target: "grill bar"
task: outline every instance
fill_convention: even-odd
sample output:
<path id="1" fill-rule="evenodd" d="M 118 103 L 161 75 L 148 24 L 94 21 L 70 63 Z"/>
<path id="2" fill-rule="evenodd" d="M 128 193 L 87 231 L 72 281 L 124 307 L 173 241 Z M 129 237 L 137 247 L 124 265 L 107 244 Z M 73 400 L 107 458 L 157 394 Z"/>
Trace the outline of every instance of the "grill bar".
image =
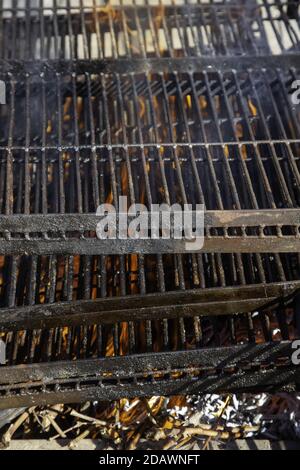
<path id="1" fill-rule="evenodd" d="M 222 289 L 211 288 L 199 290 L 195 289 L 178 292 L 167 292 L 135 296 L 89 300 L 22 307 L 1 310 L 0 327 L 2 331 L 17 331 L 22 328 L 29 329 L 44 329 L 59 326 L 106 324 L 110 324 L 114 321 L 121 322 L 141 320 L 145 319 L 154 320 L 173 318 L 182 318 L 190 316 L 226 315 L 240 313 L 262 309 L 275 303 L 285 301 L 300 290 L 300 281 L 262 285 L 252 285 L 241 287 L 226 287 Z"/>
<path id="2" fill-rule="evenodd" d="M 20 365 L 4 368 L 0 378 L 1 390 L 10 385 L 32 383 L 44 380 L 50 381 L 71 380 L 80 377 L 84 378 L 97 377 L 110 377 L 109 373 L 113 373 L 120 378 L 127 378 L 127 369 L 134 369 L 136 374 L 143 375 L 162 373 L 178 372 L 196 368 L 200 371 L 211 370 L 220 371 L 225 364 L 228 369 L 235 367 L 245 370 L 251 366 L 274 363 L 278 365 L 282 360 L 282 365 L 286 365 L 286 358 L 290 357 L 292 350 L 292 344 L 288 340 L 280 343 L 266 343 L 259 345 L 240 345 L 219 348 L 217 355 L 213 354 L 210 348 L 203 348 L 199 351 L 178 351 L 173 353 L 135 355 L 135 356 L 80 360 L 71 364 L 67 361 L 57 362 L 55 372 L 55 376 L 51 375 L 53 369 L 52 364 L 47 363 L 41 364 L 31 364 L 24 368 Z M 124 363 L 129 365 L 123 368 Z"/>
<path id="3" fill-rule="evenodd" d="M 0 380 L 1 408 L 51 403 L 58 399 L 60 403 L 96 399 L 118 399 L 126 393 L 128 397 L 155 393 L 161 395 L 204 392 L 238 390 L 243 391 L 280 389 L 300 381 L 299 368 L 290 364 L 291 343 L 283 341 L 280 345 L 268 344 L 252 346 L 237 346 L 229 348 L 219 348 L 217 355 L 207 348 L 196 352 L 189 351 L 172 353 L 150 354 L 144 356 L 112 358 L 57 363 L 54 370 L 51 364 L 31 365 L 25 369 L 19 366 L 7 367 Z M 7 397 L 5 391 L 10 392 Z M 222 369 L 225 364 L 226 370 Z"/>
<path id="4" fill-rule="evenodd" d="M 300 251 L 300 240 L 298 235 L 296 236 L 288 236 L 281 238 L 270 236 L 261 239 L 254 236 L 242 237 L 234 236 L 225 238 L 216 236 L 206 240 L 203 248 L 197 248 L 197 241 L 177 240 L 139 240 L 131 239 L 122 242 L 109 240 L 87 239 L 83 240 L 79 239 L 55 240 L 39 240 L 35 239 L 29 240 L 10 240 L 9 242 L 0 240 L 0 253 L 7 255 L 19 255 L 25 253 L 35 255 L 61 254 L 76 255 L 95 255 L 99 254 L 106 255 L 133 254 L 137 252 L 142 255 L 149 254 L 164 254 L 177 252 L 177 254 L 189 252 L 199 253 L 203 252 L 208 253 L 232 253 L 233 251 L 245 253 L 253 253 L 254 249 L 256 253 L 288 253 Z"/>
<path id="5" fill-rule="evenodd" d="M 237 374 L 234 372 L 224 377 L 212 376 L 205 380 L 194 380 L 190 377 L 161 381 L 157 383 L 143 381 L 135 383 L 129 381 L 122 385 L 112 385 L 109 381 L 107 387 L 102 387 L 97 380 L 89 384 L 86 382 L 83 388 L 76 389 L 77 383 L 71 382 L 70 387 L 63 391 L 53 391 L 53 389 L 44 393 L 39 391 L 44 385 L 37 386 L 37 389 L 26 395 L 23 388 L 21 394 L 12 394 L 8 397 L 1 397 L 0 409 L 35 406 L 37 403 L 40 406 L 48 406 L 52 404 L 63 403 L 74 403 L 92 401 L 104 401 L 117 400 L 125 396 L 131 398 L 153 396 L 161 396 L 189 394 L 198 395 L 202 393 L 223 393 L 227 392 L 236 393 L 252 393 L 282 391 L 286 391 L 291 392 L 295 391 L 295 384 L 299 379 L 299 368 L 294 367 L 289 367 L 273 368 L 270 370 Z"/>
<path id="6" fill-rule="evenodd" d="M 193 241 L 181 240 L 138 240 L 134 239 L 120 240 L 101 240 L 94 237 L 97 224 L 102 218 L 93 214 L 48 214 L 47 218 L 40 214 L 38 215 L 17 215 L 0 217 L 1 227 L 3 239 L 0 238 L 0 253 L 7 254 L 12 253 L 16 254 L 25 252 L 29 254 L 59 254 L 63 253 L 72 254 L 124 254 L 138 251 L 145 254 L 154 253 L 179 253 L 194 250 Z M 195 242 L 195 250 L 206 252 L 232 252 L 235 246 L 235 251 L 249 252 L 253 251 L 253 240 L 256 244 L 256 252 L 290 252 L 298 252 L 300 244 L 300 210 L 296 209 L 275 210 L 247 211 L 206 211 L 204 219 L 204 226 L 206 230 L 206 236 L 203 248 L 199 249 Z M 256 227 L 258 234 L 259 240 L 251 233 L 247 235 L 247 230 L 251 227 Z M 241 236 L 227 233 L 230 227 L 241 230 Z M 277 236 L 268 235 L 268 228 L 277 227 Z M 225 229 L 224 236 L 215 235 L 214 228 Z M 281 230 L 283 226 L 295 235 L 283 235 Z M 88 231 L 93 232 L 90 238 L 83 235 Z M 147 225 L 151 228 L 151 215 Z M 73 236 L 68 236 L 65 232 L 72 232 Z M 39 232 L 41 237 L 36 237 L 35 232 Z M 174 216 L 170 216 L 174 227 Z M 196 214 L 192 213 L 193 221 Z M 134 218 L 129 216 L 128 221 Z"/>
<path id="7" fill-rule="evenodd" d="M 153 202 L 164 202 L 154 190 L 150 175 L 159 165 L 162 180 L 169 192 L 173 180 L 179 191 L 170 199 L 191 202 L 205 202 L 207 209 L 228 209 L 232 208 L 257 209 L 296 206 L 299 199 L 298 127 L 295 120 L 286 121 L 289 112 L 296 117 L 297 113 L 292 107 L 282 81 L 277 80 L 272 86 L 274 100 L 267 104 L 263 98 L 271 85 L 263 73 L 253 78 L 253 73 L 249 72 L 242 76 L 240 85 L 234 72 L 223 76 L 213 74 L 156 76 L 151 79 L 144 75 L 135 77 L 134 82 L 113 75 L 109 83 L 103 76 L 91 79 L 89 75 L 78 76 L 76 90 L 72 76 L 60 76 L 45 83 L 43 79 L 30 83 L 29 77 L 23 82 L 11 82 L 10 97 L 10 112 L 3 110 L 4 128 L 4 137 L 0 143 L 10 154 L 3 154 L 2 161 L 12 161 L 14 167 L 22 167 L 26 157 L 29 164 L 40 163 L 44 152 L 48 169 L 60 174 L 58 182 L 62 207 L 68 202 L 66 191 L 66 167 L 70 163 L 75 165 L 78 196 L 75 209 L 82 199 L 81 188 L 84 169 L 90 165 L 93 173 L 94 201 L 88 208 L 96 211 L 99 186 L 96 170 L 100 164 L 112 174 L 119 170 L 128 182 L 128 190 L 124 191 L 124 183 L 119 194 L 124 195 L 131 190 L 131 200 L 137 173 L 142 174 Z M 18 135 L 13 121 L 25 118 L 30 121 L 33 111 L 38 115 L 46 113 L 46 119 L 40 119 L 48 128 L 36 124 L 27 129 L 27 145 Z M 75 93 L 86 105 L 85 132 L 77 132 L 72 118 L 76 104 L 71 100 Z M 101 121 L 102 111 L 113 95 L 115 111 L 123 109 L 127 121 L 122 123 L 108 110 L 106 122 Z M 20 99 L 16 110 L 15 83 L 30 94 L 33 110 L 26 108 L 26 100 Z M 138 88 L 139 112 L 146 112 L 140 125 L 133 107 Z M 47 101 L 46 110 L 39 110 L 37 103 L 44 89 L 46 85 Z M 208 173 L 216 192 L 214 196 L 205 188 L 203 175 Z M 194 195 L 182 187 L 193 175 L 195 179 Z M 103 183 L 110 182 L 114 201 L 116 197 L 113 179 L 109 174 Z M 61 117 L 63 103 L 69 108 L 68 122 Z M 241 193 L 242 185 L 236 186 L 239 178 L 244 178 L 248 194 Z M 54 106 L 53 84 L 56 88 L 60 103 Z M 180 121 L 174 120 L 173 113 L 181 105 Z M 99 110 L 90 102 L 96 98 L 100 99 Z M 222 112 L 216 105 L 216 100 L 221 100 L 224 105 Z M 277 108 L 279 101 L 285 111 L 281 116 Z M 60 117 L 57 124 L 52 121 L 56 111 Z M 199 109 L 199 100 L 205 104 L 206 111 Z M 104 189 L 105 201 L 109 195 L 109 187 Z M 56 126 L 53 135 L 48 131 L 51 125 Z M 30 183 L 32 187 L 36 179 L 33 172 Z M 224 183 L 217 182 L 224 171 Z M 92 126 L 97 126 L 97 140 Z M 259 175 L 258 181 L 254 180 L 253 172 Z M 235 94 L 239 91 L 243 92 L 241 99 Z M 145 135 L 141 143 L 140 130 Z M 71 206 L 62 212 L 72 212 Z M 158 98 L 162 105 L 156 109 Z M 280 190 L 274 199 L 275 188 Z M 273 120 L 267 118 L 272 111 Z M 229 190 L 226 195 L 224 189 L 227 185 Z M 12 124 L 8 128 L 7 117 Z M 114 158 L 110 153 L 114 150 Z M 80 148 L 82 156 L 78 154 Z"/>

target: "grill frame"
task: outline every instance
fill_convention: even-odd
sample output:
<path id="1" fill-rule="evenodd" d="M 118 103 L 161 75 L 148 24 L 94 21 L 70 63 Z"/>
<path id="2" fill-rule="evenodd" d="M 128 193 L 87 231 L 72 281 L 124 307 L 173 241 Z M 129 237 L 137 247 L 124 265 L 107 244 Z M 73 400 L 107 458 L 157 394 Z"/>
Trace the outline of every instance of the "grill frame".
<path id="1" fill-rule="evenodd" d="M 168 49 L 159 57 L 148 57 L 144 47 L 135 57 L 102 56 L 92 61 L 85 38 L 84 61 L 77 56 L 54 60 L 42 54 L 41 61 L 32 61 L 32 50 L 25 45 L 24 54 L 19 61 L 15 50 L 1 62 L 1 74 L 11 82 L 7 139 L 0 141 L 0 150 L 5 166 L 5 193 L 3 188 L 1 221 L 4 227 L 0 240 L 0 254 L 5 254 L 5 291 L 1 294 L 0 329 L 7 332 L 10 346 L 9 364 L 1 368 L 0 387 L 0 408 L 101 399 L 111 399 L 152 394 L 197 393 L 212 391 L 294 389 L 300 385 L 299 368 L 291 363 L 291 341 L 299 331 L 299 280 L 295 255 L 299 252 L 299 211 L 294 192 L 294 181 L 300 183 L 297 152 L 300 142 L 300 129 L 292 122 L 292 136 L 287 134 L 284 117 L 272 93 L 273 87 L 281 87 L 280 104 L 285 101 L 291 117 L 296 111 L 290 104 L 288 87 L 300 70 L 300 55 L 293 48 L 288 52 L 278 40 L 275 25 L 268 17 L 282 53 L 274 56 L 270 48 L 239 55 L 238 47 L 228 55 L 221 42 L 210 55 Z M 85 235 L 96 221 L 89 208 L 106 199 L 99 189 L 97 167 L 103 151 L 112 168 L 118 159 L 126 163 L 129 183 L 124 192 L 130 192 L 132 202 L 140 197 L 130 186 L 130 170 L 132 151 L 138 148 L 146 182 L 145 162 L 151 147 L 162 150 L 175 165 L 181 192 L 185 194 L 187 182 L 182 176 L 179 147 L 183 149 L 196 175 L 194 151 L 205 154 L 216 189 L 220 183 L 213 170 L 218 158 L 222 161 L 233 196 L 207 201 L 204 253 L 182 255 L 186 250 L 173 242 L 167 245 L 137 244 L 103 243 Z M 202 138 L 196 142 L 189 135 L 190 120 L 184 117 L 179 126 L 185 126 L 186 139 L 180 142 L 174 135 L 179 123 L 169 122 L 169 140 L 144 142 L 145 130 L 136 122 L 136 136 L 130 141 L 124 119 L 124 96 L 139 96 L 137 76 L 150 77 L 153 71 L 162 81 L 163 98 L 168 108 L 171 89 L 175 87 L 183 111 L 184 80 L 195 86 L 195 77 L 202 75 L 211 109 L 207 122 L 214 120 L 217 131 L 210 141 L 202 124 Z M 283 198 L 275 201 L 272 192 L 268 193 L 267 177 L 263 179 L 268 196 L 262 203 L 253 198 L 241 204 L 231 169 L 233 159 L 225 153 L 234 149 L 243 169 L 242 145 L 253 148 L 253 157 L 263 176 L 268 158 L 274 165 Z M 246 74 L 255 93 L 259 124 L 263 126 L 264 139 L 259 140 L 252 128 L 254 119 L 248 122 L 245 114 L 242 122 L 250 131 L 248 140 L 237 137 L 235 109 L 229 101 L 232 85 L 222 83 L 225 75 L 230 73 L 244 97 L 244 88 L 239 88 L 239 75 Z M 76 165 L 80 165 L 81 152 L 88 152 L 92 170 L 92 203 L 84 201 L 84 190 L 80 197 L 83 201 L 74 212 L 66 204 L 64 185 L 64 153 L 71 149 Z M 77 77 L 84 77 L 90 127 L 83 144 L 78 128 L 74 128 L 70 145 L 65 144 L 63 129 L 64 77 L 70 74 L 71 95 L 76 102 L 78 95 Z M 58 166 L 58 200 L 52 215 L 48 207 L 44 180 L 40 205 L 31 204 L 35 181 L 47 173 L 31 175 L 32 167 L 40 162 L 44 167 L 51 151 Z M 48 146 L 46 124 L 47 83 L 54 78 L 58 85 L 57 102 L 58 125 L 54 143 Z M 101 78 L 103 110 L 106 115 L 105 140 L 97 141 L 92 105 L 94 74 Z M 33 88 L 41 86 L 42 126 L 38 139 L 31 134 L 30 103 Z M 214 338 L 203 344 L 202 328 L 208 317 L 218 338 L 219 315 L 226 321 L 231 346 L 223 347 L 221 340 Z M 108 81 L 112 76 L 122 119 L 119 123 L 122 133 L 118 138 L 118 124 L 109 123 Z M 271 114 L 281 137 L 276 139 L 269 131 L 269 117 L 258 91 L 259 79 L 270 92 Z M 157 266 L 157 291 L 147 294 L 146 254 L 155 254 Z M 43 8 L 26 8 L 6 20 L 15 29 L 20 22 L 29 34 L 32 10 L 42 14 Z M 138 296 L 134 296 L 135 287 L 126 283 L 126 267 L 131 254 L 136 252 Z M 169 250 L 173 257 L 176 290 L 168 291 L 163 256 Z M 39 291 L 41 258 L 49 253 L 49 291 Z M 75 258 L 80 254 L 84 275 L 77 281 L 81 291 L 75 299 L 73 290 Z M 203 269 L 203 259 L 219 280 L 219 287 L 207 287 Z M 24 165 L 23 184 L 17 183 L 17 203 L 13 200 L 15 165 Z M 98 260 L 101 285 L 96 286 L 98 300 L 94 300 L 93 272 L 94 254 Z M 201 290 L 188 288 L 183 265 L 186 261 Z M 68 325 L 67 360 L 62 360 L 59 346 L 63 340 L 62 328 Z M 240 346 L 238 322 L 241 318 L 247 326 L 247 345 Z M 253 323 L 253 313 L 257 309 L 264 340 L 256 338 Z M 18 120 L 25 116 L 25 130 L 17 139 L 14 133 L 16 109 Z M 198 5 L 168 6 L 173 11 L 184 10 L 189 15 L 203 8 Z M 116 176 L 111 181 L 113 200 L 125 190 Z M 67 266 L 63 274 L 63 281 L 57 281 L 59 270 L 59 253 L 64 253 Z M 219 117 L 214 99 L 222 95 L 227 117 Z M 120 343 L 124 322 L 128 325 L 127 353 Z M 22 81 L 23 98 L 17 110 L 15 88 Z M 222 126 L 232 126 L 234 139 L 224 140 Z M 72 241 L 65 234 L 79 222 L 81 227 Z M 207 5 L 210 14 L 218 9 L 229 11 L 231 5 Z M 253 272 L 249 287 L 245 274 L 247 259 Z M 243 6 L 241 12 L 253 21 L 253 8 Z M 90 351 L 95 324 L 99 346 Z M 280 330 L 281 341 L 274 340 L 274 317 Z M 106 357 L 110 334 L 113 342 L 113 357 Z M 63 283 L 62 303 L 58 303 L 57 285 Z M 58 12 L 55 7 L 51 19 L 57 31 Z M 254 235 L 246 232 L 247 224 L 260 228 Z M 142 335 L 144 355 L 139 354 L 139 331 Z M 271 156 L 263 158 L 260 146 L 268 148 Z M 287 29 L 289 24 L 282 7 L 281 18 Z M 139 15 L 146 7 L 138 7 L 135 20 L 139 26 Z M 157 344 L 158 323 L 164 340 Z M 273 266 L 278 269 L 279 283 L 274 281 Z M 85 18 L 82 10 L 80 20 L 84 37 Z M 226 259 L 233 274 L 223 272 Z M 172 345 L 170 338 L 176 331 L 179 339 Z M 104 282 L 109 273 L 113 280 L 109 287 Z M 39 352 L 45 337 L 47 353 Z M 58 52 L 56 31 L 54 37 L 55 58 Z M 265 11 L 271 16 L 271 6 L 264 2 Z M 37 161 L 30 161 L 33 153 L 38 154 Z M 283 225 L 296 234 L 282 231 Z M 150 185 L 148 204 L 153 199 Z M 111 263 L 111 274 L 106 268 L 106 262 Z M 128 80 L 133 81 L 128 95 Z M 268 73 L 276 78 L 269 82 Z M 19 281 L 28 272 L 28 279 Z M 110 261 L 119 254 L 118 261 Z"/>

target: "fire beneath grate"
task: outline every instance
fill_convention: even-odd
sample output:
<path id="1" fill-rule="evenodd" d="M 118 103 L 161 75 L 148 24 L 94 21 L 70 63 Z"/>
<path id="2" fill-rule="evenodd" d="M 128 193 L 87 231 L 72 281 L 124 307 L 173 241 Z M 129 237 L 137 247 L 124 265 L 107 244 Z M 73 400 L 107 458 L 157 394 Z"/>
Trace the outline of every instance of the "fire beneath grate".
<path id="1" fill-rule="evenodd" d="M 299 311 L 300 193 L 300 146 L 299 107 L 291 102 L 292 83 L 300 78 L 299 45 L 299 20 L 288 18 L 286 7 L 264 2 L 235 5 L 224 4 L 151 6 L 101 6 L 97 4 L 73 7 L 70 3 L 51 9 L 42 2 L 37 6 L 0 9 L 3 26 L 2 39 L 9 40 L 10 47 L 3 47 L 0 78 L 7 86 L 7 105 L 0 107 L 0 329 L 6 343 L 7 363 L 1 370 L 0 385 L 1 407 L 129 396 L 221 390 L 269 390 L 299 383 L 299 368 L 291 363 L 291 341 L 300 337 Z M 119 196 L 127 196 L 130 203 L 157 204 L 205 204 L 205 243 L 201 251 L 188 254 L 180 242 L 99 240 L 95 236 L 96 210 L 100 203 L 117 204 Z"/>

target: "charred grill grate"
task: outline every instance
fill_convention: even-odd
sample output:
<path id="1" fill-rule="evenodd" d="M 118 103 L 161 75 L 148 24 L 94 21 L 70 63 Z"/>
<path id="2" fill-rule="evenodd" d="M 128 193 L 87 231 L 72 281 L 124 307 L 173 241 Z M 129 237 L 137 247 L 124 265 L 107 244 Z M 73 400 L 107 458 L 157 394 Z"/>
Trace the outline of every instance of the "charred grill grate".
<path id="1" fill-rule="evenodd" d="M 299 20 L 295 3 L 271 2 L 217 2 L 213 4 L 131 5 L 100 6 L 100 2 L 41 2 L 0 3 L 0 22 L 3 26 L 0 44 L 1 74 L 7 88 L 7 106 L 0 106 L 0 273 L 0 328 L 7 345 L 7 362 L 0 374 L 0 407 L 141 395 L 221 390 L 269 390 L 299 383 L 299 368 L 291 364 L 291 341 L 299 337 L 300 155 L 299 107 L 291 104 L 292 83 L 299 78 Z M 207 210 L 205 217 L 205 246 L 200 253 L 187 253 L 182 243 L 101 241 L 95 237 L 95 211 L 100 202 L 116 203 L 120 195 L 126 195 L 131 203 L 204 203 Z"/>
<path id="2" fill-rule="evenodd" d="M 5 215 L 0 243 L 3 253 L 60 254 L 97 254 L 101 248 L 103 254 L 119 254 L 138 250 L 142 253 L 185 252 L 185 241 L 131 242 L 96 241 L 94 232 L 95 217 L 68 217 L 65 213 L 94 213 L 100 203 L 111 202 L 117 205 L 119 196 L 127 196 L 131 203 L 157 204 L 166 203 L 204 203 L 207 209 L 205 250 L 209 252 L 256 251 L 299 252 L 300 236 L 299 202 L 300 198 L 299 151 L 299 110 L 293 107 L 290 100 L 291 82 L 299 76 L 297 71 L 247 71 L 241 72 L 223 72 L 140 74 L 100 74 L 52 73 L 10 76 L 4 75 L 9 91 L 9 105 L 0 111 L 3 133 L 0 143 L 2 184 L 0 188 L 0 208 Z M 47 214 L 45 220 L 32 214 Z M 22 212 L 24 217 L 9 217 Z"/>
<path id="3" fill-rule="evenodd" d="M 159 0 L 151 2 L 119 1 L 105 6 L 102 0 L 47 2 L 39 0 L 27 2 L 23 0 L 16 1 L 13 8 L 7 8 L 7 2 L 2 0 L 0 8 L 0 23 L 3 31 L 0 52 L 0 57 L 4 59 L 36 60 L 45 59 L 101 59 L 175 57 L 225 56 L 249 54 L 256 55 L 294 51 L 299 50 L 299 18 L 297 14 L 297 1 L 291 2 L 262 0 L 258 2 L 254 0 L 235 2 L 163 2 Z"/>
<path id="4" fill-rule="evenodd" d="M 112 400 L 124 395 L 130 397 L 180 393 L 205 393 L 228 390 L 237 391 L 272 390 L 277 389 L 288 383 L 298 381 L 300 376 L 297 368 L 289 365 L 288 358 L 291 353 L 290 345 L 284 342 L 279 345 L 267 343 L 264 345 L 256 346 L 209 349 L 201 349 L 195 353 L 191 351 L 141 355 L 134 358 L 129 356 L 72 362 L 62 361 L 54 365 L 50 363 L 29 365 L 27 368 L 7 367 L 0 379 L 1 407 L 23 406 L 31 403 L 50 404 L 59 402 L 72 402 L 88 400 Z"/>

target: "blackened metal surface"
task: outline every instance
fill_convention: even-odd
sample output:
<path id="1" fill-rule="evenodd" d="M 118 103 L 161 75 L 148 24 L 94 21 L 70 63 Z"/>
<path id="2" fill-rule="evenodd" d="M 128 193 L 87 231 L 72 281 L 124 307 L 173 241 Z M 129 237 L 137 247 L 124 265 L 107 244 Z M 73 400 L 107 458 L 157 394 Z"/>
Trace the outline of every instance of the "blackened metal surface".
<path id="1" fill-rule="evenodd" d="M 244 391 L 280 389 L 300 382 L 300 368 L 291 364 L 290 359 L 292 350 L 290 341 L 277 344 L 251 345 L 206 350 L 153 354 L 138 356 L 58 363 L 54 367 L 50 364 L 34 365 L 25 368 L 20 366 L 5 368 L 0 379 L 0 408 L 55 403 L 55 399 L 59 403 L 89 400 L 117 399 L 123 396 L 161 395 L 209 392 L 214 391 Z"/>
<path id="2" fill-rule="evenodd" d="M 5 59 L 38 60 L 65 58 L 66 59 L 120 59 L 126 57 L 134 58 L 208 56 L 254 55 L 287 53 L 291 50 L 299 49 L 299 23 L 294 19 L 298 4 L 290 1 L 288 10 L 285 1 L 266 1 L 258 2 L 254 0 L 203 3 L 199 2 L 191 4 L 188 1 L 166 5 L 159 1 L 141 5 L 137 2 L 128 5 L 122 2 L 104 6 L 102 1 L 97 0 L 90 2 L 66 2 L 62 5 L 51 1 L 49 6 L 44 2 L 25 2 L 21 0 L 13 3 L 10 8 L 5 2 L 1 6 L 0 13 L 1 35 L 0 57 Z"/>
<path id="3" fill-rule="evenodd" d="M 170 318 L 181 318 L 194 316 L 219 315 L 226 315 L 264 309 L 268 306 L 281 302 L 285 302 L 300 290 L 300 281 L 273 284 L 230 287 L 192 290 L 113 298 L 68 302 L 2 309 L 0 319 L 0 329 L 4 331 L 17 331 L 21 329 L 42 329 L 63 326 L 107 324 L 117 321 L 121 322 L 141 320 L 158 320 Z"/>

